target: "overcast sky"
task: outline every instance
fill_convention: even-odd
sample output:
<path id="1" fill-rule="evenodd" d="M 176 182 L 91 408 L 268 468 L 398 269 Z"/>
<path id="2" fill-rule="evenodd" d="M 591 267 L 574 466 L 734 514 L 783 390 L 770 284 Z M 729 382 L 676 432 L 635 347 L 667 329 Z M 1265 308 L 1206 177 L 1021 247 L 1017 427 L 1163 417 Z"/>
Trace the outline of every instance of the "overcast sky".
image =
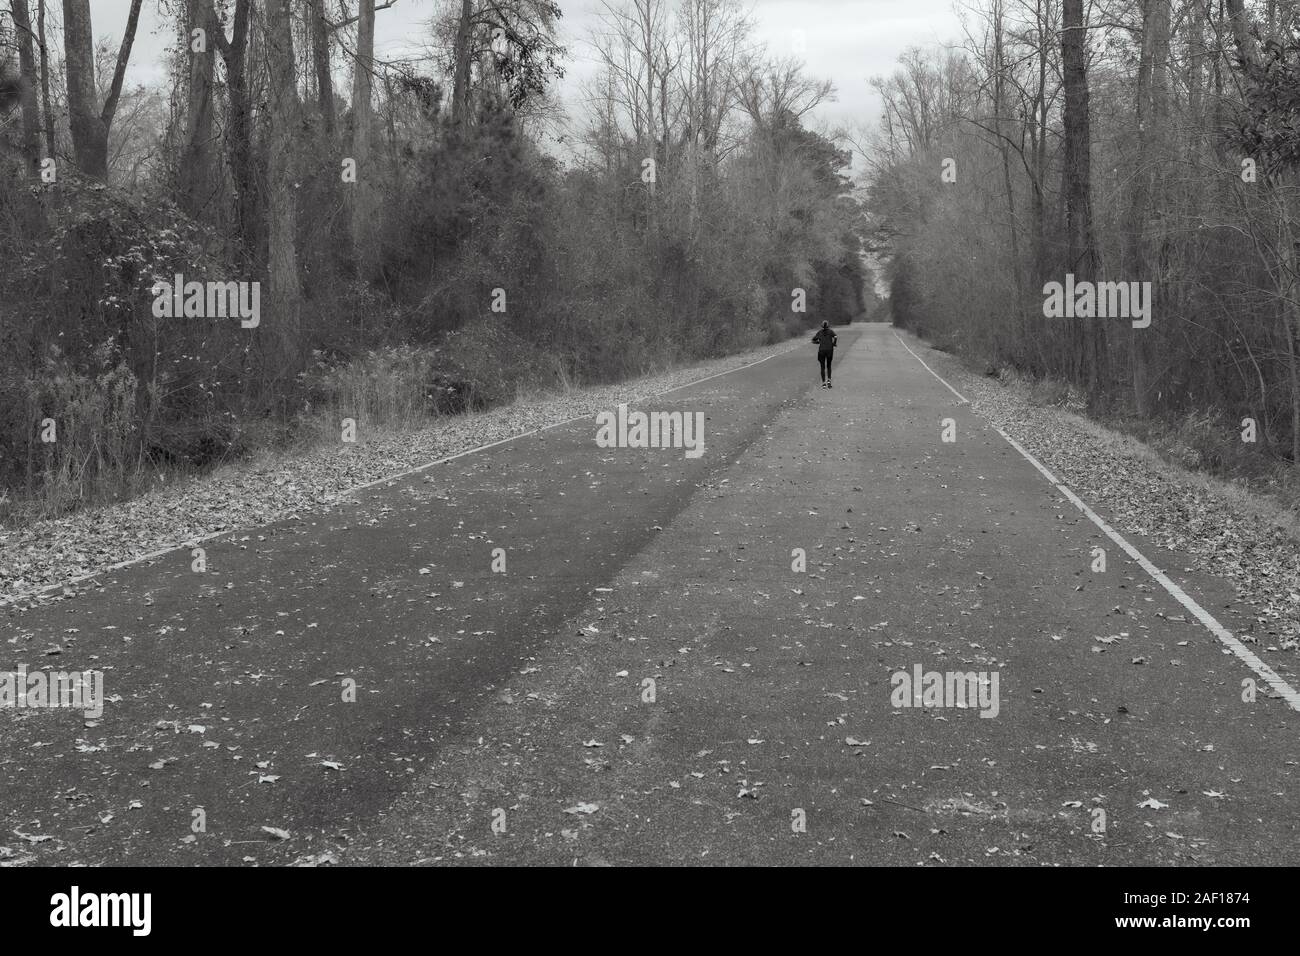
<path id="1" fill-rule="evenodd" d="M 759 38 L 766 41 L 772 53 L 792 54 L 797 32 L 802 31 L 805 48 L 802 56 L 814 76 L 833 80 L 838 92 L 838 100 L 819 109 L 819 120 L 830 126 L 875 122 L 880 107 L 867 82 L 873 76 L 891 73 L 898 55 L 911 45 L 927 46 L 956 41 L 961 33 L 953 0 L 750 0 Z M 397 0 L 395 6 L 377 14 L 376 45 L 379 55 L 395 57 L 420 51 L 437 0 Z M 562 100 L 572 102 L 579 81 L 591 71 L 582 40 L 593 23 L 601 0 L 557 0 L 564 14 L 559 24 L 560 40 L 570 51 L 569 71 L 559 90 Z M 161 52 L 173 37 L 158 14 L 156 0 L 146 0 L 128 79 L 144 83 L 161 78 Z M 130 0 L 92 0 L 95 36 L 119 42 Z"/>

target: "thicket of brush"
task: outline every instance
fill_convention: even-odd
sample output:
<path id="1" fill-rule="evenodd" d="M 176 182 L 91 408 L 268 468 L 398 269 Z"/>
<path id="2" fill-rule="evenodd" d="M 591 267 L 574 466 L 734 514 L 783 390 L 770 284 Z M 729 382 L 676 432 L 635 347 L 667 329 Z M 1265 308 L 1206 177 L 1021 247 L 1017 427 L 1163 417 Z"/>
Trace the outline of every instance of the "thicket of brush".
<path id="1" fill-rule="evenodd" d="M 863 315 L 869 293 L 844 151 L 800 121 L 830 91 L 793 65 L 744 54 L 748 26 L 733 0 L 654 2 L 656 38 L 696 52 L 669 66 L 628 32 L 618 56 L 640 57 L 655 80 L 652 100 L 638 103 L 608 61 L 587 118 L 577 118 L 582 146 L 561 162 L 539 145 L 558 128 L 545 90 L 563 63 L 552 29 L 560 9 L 541 0 L 481 3 L 447 5 L 431 39 L 445 63 L 383 63 L 373 57 L 374 0 L 351 3 L 355 23 L 315 0 L 190 0 L 177 4 L 171 82 L 163 88 L 126 88 L 89 45 L 90 4 L 64 4 L 82 24 L 33 24 L 28 3 L 17 0 L 8 24 L 0 12 L 0 68 L 11 80 L 0 123 L 0 423 L 0 517 L 15 520 L 135 492 L 162 473 L 200 470 L 262 449 L 283 447 L 348 416 L 364 431 L 498 404 L 520 393 L 608 381 L 779 340 L 825 318 L 839 324 Z M 155 317 L 153 284 L 178 274 L 188 281 L 261 282 L 262 316 L 256 329 L 230 319 Z M 202 52 L 183 42 L 196 28 L 215 38 Z M 807 291 L 807 313 L 791 312 L 796 287 Z M 111 87 L 102 109 L 95 83 Z M 47 57 L 32 37 L 48 35 Z M 628 0 L 629 16 L 647 4 Z M 338 92 L 351 79 L 350 103 Z"/>
<path id="2" fill-rule="evenodd" d="M 1004 370 L 1073 391 L 1092 413 L 1176 450 L 1177 458 L 1226 474 L 1271 476 L 1300 464 L 1300 287 L 1296 240 L 1300 205 L 1300 8 L 1292 2 L 1206 4 L 1200 0 L 1148 0 L 1141 4 L 984 0 L 970 7 L 968 41 L 962 50 L 907 54 L 895 75 L 877 82 L 885 102 L 884 127 L 870 148 L 870 209 L 893 255 L 888 274 L 894 320 L 959 354 L 980 370 Z M 1080 280 L 1150 282 L 1154 303 L 1150 328 L 1134 328 L 1126 319 L 1045 318 L 1044 286 L 1069 274 Z"/>

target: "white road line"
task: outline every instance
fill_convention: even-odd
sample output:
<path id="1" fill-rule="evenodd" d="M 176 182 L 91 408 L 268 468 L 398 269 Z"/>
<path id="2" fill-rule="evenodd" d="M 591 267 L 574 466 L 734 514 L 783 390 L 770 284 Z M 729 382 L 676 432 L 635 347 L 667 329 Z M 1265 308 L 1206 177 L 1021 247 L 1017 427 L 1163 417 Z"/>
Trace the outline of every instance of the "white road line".
<path id="1" fill-rule="evenodd" d="M 205 541 L 224 536 L 266 527 L 265 523 L 259 526 L 227 529 L 188 539 L 80 576 L 30 590 L 14 596 L 0 598 L 0 608 L 67 587 L 187 548 L 192 548 Z M 591 414 L 584 414 L 473 448 L 350 488 L 326 500 L 324 504 L 333 504 L 373 486 L 397 481 L 441 464 L 567 424 L 593 417 Z M 756 361 L 729 369 L 652 394 L 648 398 L 655 398 L 673 391 L 707 382 L 718 377 L 753 367 L 785 353 L 777 352 Z M 281 520 L 287 512 L 271 520 Z"/>
<path id="2" fill-rule="evenodd" d="M 700 384 L 721 376 L 752 367 L 795 350 L 793 346 L 792 347 L 765 357 L 754 362 L 732 369 L 725 370 L 706 377 L 676 386 L 655 394 L 652 398 L 683 388 Z"/>
<path id="3" fill-rule="evenodd" d="M 969 400 L 954 388 L 940 376 L 931 369 L 929 365 L 907 345 L 905 341 L 895 332 L 894 336 L 912 356 L 936 378 L 965 404 L 970 404 Z"/>
<path id="4" fill-rule="evenodd" d="M 399 473 L 373 480 L 346 490 L 333 498 L 329 499 L 330 503 L 344 499 L 366 489 L 382 484 L 397 481 L 441 464 L 526 437 L 554 428 L 593 417 L 593 414 L 584 414 L 557 422 L 423 464 Z M 762 359 L 695 380 L 652 394 L 649 398 L 655 398 L 679 389 L 700 384 L 718 377 L 755 366 L 784 353 L 775 353 Z"/>
<path id="5" fill-rule="evenodd" d="M 160 549 L 109 566 L 99 570 L 25 592 L 15 596 L 0 599 L 0 608 L 5 606 L 64 587 L 69 587 L 117 570 L 160 557 L 175 551 L 193 547 L 205 541 L 244 530 L 255 530 L 233 528 L 188 539 L 183 543 L 166 546 Z"/>
<path id="6" fill-rule="evenodd" d="M 1300 711 L 1300 694 L 1272 669 L 1237 639 L 1210 614 L 1100 517 L 1082 500 L 1015 440 L 999 427 L 992 426 L 1014 449 L 1032 465 L 1068 500 L 1084 514 L 1236 656 L 1261 678 L 1296 711 Z M 909 352 L 937 379 L 960 397 L 958 392 L 908 348 Z"/>

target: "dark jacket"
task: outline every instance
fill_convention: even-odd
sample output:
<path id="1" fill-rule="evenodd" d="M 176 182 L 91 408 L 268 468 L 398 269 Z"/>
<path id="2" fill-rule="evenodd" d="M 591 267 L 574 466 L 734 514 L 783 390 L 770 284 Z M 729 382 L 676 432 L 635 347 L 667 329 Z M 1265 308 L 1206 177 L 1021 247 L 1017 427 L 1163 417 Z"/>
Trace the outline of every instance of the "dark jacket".
<path id="1" fill-rule="evenodd" d="M 819 329 L 811 341 L 819 345 L 819 352 L 832 352 L 837 342 L 837 336 L 831 328 Z"/>

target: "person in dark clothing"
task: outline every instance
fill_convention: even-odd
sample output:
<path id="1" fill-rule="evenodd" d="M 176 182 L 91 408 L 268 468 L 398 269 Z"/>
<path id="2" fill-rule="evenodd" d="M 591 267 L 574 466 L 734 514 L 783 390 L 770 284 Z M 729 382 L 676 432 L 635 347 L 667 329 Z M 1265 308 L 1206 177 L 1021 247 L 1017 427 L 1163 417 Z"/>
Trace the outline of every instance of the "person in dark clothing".
<path id="1" fill-rule="evenodd" d="M 834 349 L 837 342 L 837 336 L 826 321 L 823 321 L 821 328 L 814 336 L 812 341 L 818 345 L 818 361 L 823 388 L 832 388 L 831 379 L 831 369 Z"/>

